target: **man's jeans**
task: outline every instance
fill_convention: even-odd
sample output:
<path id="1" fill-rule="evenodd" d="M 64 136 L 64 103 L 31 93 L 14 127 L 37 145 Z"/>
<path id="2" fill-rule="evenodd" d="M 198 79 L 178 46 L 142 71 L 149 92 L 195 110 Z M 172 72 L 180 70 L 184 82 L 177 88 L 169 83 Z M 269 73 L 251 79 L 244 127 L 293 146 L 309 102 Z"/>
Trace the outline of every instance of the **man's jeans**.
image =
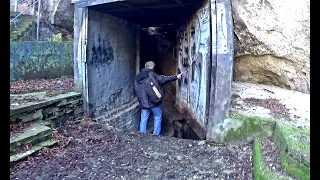
<path id="1" fill-rule="evenodd" d="M 151 109 L 153 113 L 154 121 L 154 126 L 153 135 L 160 135 L 161 130 L 162 112 L 159 106 L 155 106 L 157 107 L 151 108 Z M 146 133 L 147 124 L 150 113 L 150 109 L 141 109 L 141 113 L 140 130 L 138 130 L 142 133 Z"/>

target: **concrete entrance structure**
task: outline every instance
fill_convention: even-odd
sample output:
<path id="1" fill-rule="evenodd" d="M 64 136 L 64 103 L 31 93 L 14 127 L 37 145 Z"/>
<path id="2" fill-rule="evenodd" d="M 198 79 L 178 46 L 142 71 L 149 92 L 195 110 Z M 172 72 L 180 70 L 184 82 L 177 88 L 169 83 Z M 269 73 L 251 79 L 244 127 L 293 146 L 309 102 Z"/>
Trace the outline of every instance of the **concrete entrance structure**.
<path id="1" fill-rule="evenodd" d="M 233 38 L 233 25 L 230 0 L 206 0 L 202 1 L 196 0 L 79 0 L 75 2 L 74 37 L 74 64 L 75 84 L 78 90 L 82 91 L 85 114 L 96 118 L 101 122 L 107 122 L 121 128 L 131 130 L 137 130 L 139 121 L 139 110 L 137 101 L 133 92 L 133 78 L 140 68 L 140 28 L 160 26 L 164 24 L 174 24 L 177 28 L 177 43 L 172 52 L 177 65 L 177 70 L 184 73 L 183 80 L 177 81 L 176 90 L 176 104 L 181 112 L 187 112 L 192 117 L 190 123 L 199 137 L 209 139 L 212 133 L 212 128 L 227 117 L 230 107 L 234 49 Z"/>

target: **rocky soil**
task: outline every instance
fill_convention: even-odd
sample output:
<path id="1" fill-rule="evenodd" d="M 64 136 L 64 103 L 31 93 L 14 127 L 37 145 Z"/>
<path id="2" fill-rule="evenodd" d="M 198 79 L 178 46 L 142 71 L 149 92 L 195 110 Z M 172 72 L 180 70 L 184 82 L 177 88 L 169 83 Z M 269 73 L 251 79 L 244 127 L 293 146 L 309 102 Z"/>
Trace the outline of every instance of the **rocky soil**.
<path id="1" fill-rule="evenodd" d="M 32 157 L 27 161 L 23 161 L 10 168 L 10 179 L 253 179 L 252 162 L 252 143 L 238 145 L 201 143 L 201 141 L 190 140 L 165 137 L 155 137 L 151 135 L 134 132 L 123 132 L 115 129 L 109 126 L 103 125 L 88 121 L 83 121 L 79 123 L 68 124 L 58 131 L 68 141 L 67 146 L 54 153 L 49 153 L 53 148 L 44 150 L 36 156 Z M 47 155 L 43 155 L 45 150 Z"/>

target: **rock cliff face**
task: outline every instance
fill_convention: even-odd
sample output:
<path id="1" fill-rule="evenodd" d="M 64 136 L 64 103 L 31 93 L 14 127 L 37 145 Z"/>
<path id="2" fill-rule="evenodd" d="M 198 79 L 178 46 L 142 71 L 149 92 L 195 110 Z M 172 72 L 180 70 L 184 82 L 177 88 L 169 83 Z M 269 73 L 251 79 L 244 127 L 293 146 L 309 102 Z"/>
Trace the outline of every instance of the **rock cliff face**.
<path id="1" fill-rule="evenodd" d="M 275 0 L 232 0 L 232 7 L 234 22 L 235 41 L 236 47 L 234 69 L 234 80 L 241 81 L 278 86 L 284 88 L 298 91 L 306 93 L 310 93 L 310 1 L 304 0 L 300 1 L 294 0 L 283 1 Z"/>
<path id="2" fill-rule="evenodd" d="M 67 40 L 72 40 L 73 38 L 73 34 L 74 14 L 74 4 L 71 4 L 71 0 L 49 0 L 45 1 L 41 1 L 43 2 L 42 7 L 42 16 L 47 22 L 48 23 L 53 26 L 54 29 L 56 34 L 61 33 L 64 39 Z"/>

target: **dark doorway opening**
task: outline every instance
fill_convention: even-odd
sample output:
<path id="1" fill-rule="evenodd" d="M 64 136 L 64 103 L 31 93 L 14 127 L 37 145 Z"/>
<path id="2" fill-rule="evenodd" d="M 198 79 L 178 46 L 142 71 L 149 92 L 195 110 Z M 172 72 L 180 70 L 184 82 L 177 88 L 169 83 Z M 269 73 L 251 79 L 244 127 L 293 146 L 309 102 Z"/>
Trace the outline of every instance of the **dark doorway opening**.
<path id="1" fill-rule="evenodd" d="M 173 75 L 177 74 L 177 60 L 174 56 L 174 52 L 176 45 L 177 30 L 177 26 L 172 24 L 171 24 L 154 27 L 143 28 L 140 34 L 140 70 L 144 68 L 145 63 L 148 61 L 154 61 L 156 65 L 155 70 L 158 74 L 167 75 Z M 176 81 L 163 85 L 164 94 L 164 98 L 161 107 L 163 113 L 162 126 L 162 130 L 161 135 L 174 137 L 181 138 L 198 140 L 200 139 L 175 106 L 176 92 Z M 153 129 L 153 118 L 151 112 L 148 124 L 148 133 L 152 133 Z"/>
<path id="2" fill-rule="evenodd" d="M 140 66 L 132 67 L 142 69 L 147 61 L 153 60 L 156 65 L 155 70 L 158 74 L 171 75 L 177 74 L 177 67 L 178 61 L 174 56 L 177 52 L 177 37 L 178 28 L 189 20 L 204 2 L 203 0 L 155 0 L 151 1 L 137 0 L 128 0 L 126 1 L 118 1 L 91 6 L 89 9 L 99 11 L 100 15 L 105 14 L 115 17 L 119 20 L 123 19 L 132 24 L 138 25 L 136 29 L 140 29 L 140 34 L 137 38 L 138 43 L 137 58 Z M 172 82 L 167 84 L 163 87 L 164 91 L 164 97 L 162 107 L 163 114 L 162 127 L 162 131 L 161 135 L 168 136 L 192 139 L 197 139 L 194 135 L 192 128 L 175 106 L 176 97 L 176 86 L 177 82 Z M 123 30 L 128 26 L 125 22 L 113 20 L 114 21 L 103 21 L 97 14 L 92 20 L 97 23 L 96 27 L 100 29 L 98 34 L 102 34 L 107 42 L 110 38 L 115 40 L 109 44 L 116 44 L 115 49 L 119 52 L 124 53 L 129 52 L 131 56 L 125 59 L 133 59 L 132 56 L 134 50 L 134 46 L 128 47 L 129 42 L 125 42 L 117 43 L 116 41 L 126 34 L 134 34 L 124 30 L 121 32 L 114 28 L 111 23 L 117 24 L 114 27 L 121 26 Z M 153 119 L 151 113 L 148 123 L 150 134 L 153 129 Z M 101 22 L 109 22 L 111 25 L 107 27 Z M 128 51 L 122 51 L 121 47 L 126 47 Z M 100 43 L 100 35 L 95 39 Z M 99 100 L 96 104 L 103 106 Z M 108 33 L 101 28 L 109 29 Z M 127 36 L 130 41 L 134 38 Z M 110 79 L 110 81 L 116 81 L 116 79 Z M 179 123 L 183 124 L 180 127 Z M 110 36 L 116 36 L 111 38 Z M 110 76 L 106 76 L 108 79 Z M 96 90 L 100 92 L 101 90 Z"/>

